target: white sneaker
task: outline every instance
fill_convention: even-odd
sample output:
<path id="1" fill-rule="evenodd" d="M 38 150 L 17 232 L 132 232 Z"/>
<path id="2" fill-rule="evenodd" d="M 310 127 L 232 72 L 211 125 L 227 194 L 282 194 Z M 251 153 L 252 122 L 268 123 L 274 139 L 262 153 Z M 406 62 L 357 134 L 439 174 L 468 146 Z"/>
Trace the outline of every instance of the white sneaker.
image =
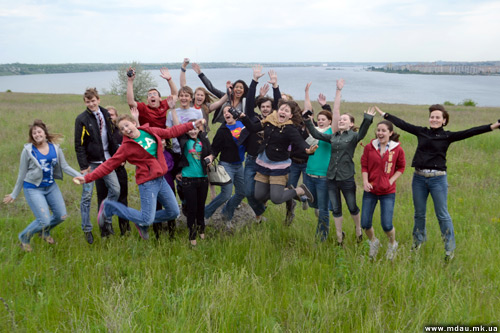
<path id="1" fill-rule="evenodd" d="M 398 242 L 395 241 L 393 245 L 390 243 L 388 244 L 388 248 L 386 254 L 386 258 L 389 260 L 393 260 L 396 254 L 396 253 L 398 246 Z"/>
<path id="2" fill-rule="evenodd" d="M 381 245 L 379 240 L 377 239 L 373 240 L 375 241 L 370 241 L 369 257 L 372 258 L 376 257 L 377 254 Z"/>
<path id="3" fill-rule="evenodd" d="M 454 252 L 452 251 L 446 251 L 445 254 L 445 261 L 447 262 L 451 261 L 454 257 Z"/>

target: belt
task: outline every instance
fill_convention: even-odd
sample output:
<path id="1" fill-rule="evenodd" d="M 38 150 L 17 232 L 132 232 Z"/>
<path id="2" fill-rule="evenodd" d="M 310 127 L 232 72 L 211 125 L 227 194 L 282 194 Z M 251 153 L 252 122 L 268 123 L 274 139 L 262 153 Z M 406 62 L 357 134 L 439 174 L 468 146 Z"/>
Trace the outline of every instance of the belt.
<path id="1" fill-rule="evenodd" d="M 312 178 L 314 178 L 321 179 L 326 178 L 326 176 L 323 176 L 315 175 L 308 174 L 306 175 Z"/>
<path id="2" fill-rule="evenodd" d="M 443 176 L 447 174 L 446 171 L 431 170 L 427 170 L 415 169 L 415 174 L 426 177 L 427 178 L 439 176 Z"/>
<path id="3" fill-rule="evenodd" d="M 299 164 L 303 164 L 307 163 L 308 160 L 307 159 L 303 159 L 294 157 L 291 157 L 291 160 L 295 163 Z"/>

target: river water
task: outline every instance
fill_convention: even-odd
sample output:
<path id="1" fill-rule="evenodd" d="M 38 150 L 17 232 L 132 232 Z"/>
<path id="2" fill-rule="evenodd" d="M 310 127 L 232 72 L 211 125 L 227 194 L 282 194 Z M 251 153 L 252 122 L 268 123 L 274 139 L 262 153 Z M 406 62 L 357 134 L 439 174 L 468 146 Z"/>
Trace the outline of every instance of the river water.
<path id="1" fill-rule="evenodd" d="M 330 102 L 334 96 L 336 79 L 344 78 L 346 83 L 342 95 L 344 100 L 350 102 L 394 103 L 413 104 L 433 104 L 447 101 L 458 103 L 466 99 L 471 99 L 481 106 L 489 106 L 500 107 L 500 76 L 427 75 L 409 74 L 400 74 L 366 71 L 362 66 L 345 66 L 341 67 L 276 67 L 281 91 L 292 95 L 295 99 L 304 100 L 304 88 L 307 82 L 312 81 L 311 98 L 315 99 L 320 92 L 324 93 Z M 101 72 L 29 75 L 19 76 L 0 76 L 0 91 L 43 93 L 59 93 L 82 94 L 87 87 L 95 87 L 101 91 L 110 89 L 112 82 L 118 77 L 115 71 Z M 224 90 L 226 80 L 234 81 L 238 79 L 242 79 L 249 83 L 252 77 L 252 68 L 223 68 L 202 70 L 218 89 Z M 202 85 L 195 72 L 188 68 L 187 75 L 187 84 L 194 88 Z M 158 82 L 158 87 L 164 96 L 168 88 L 167 82 L 159 77 L 159 70 L 150 71 Z M 171 74 L 178 85 L 180 69 L 171 69 Z M 268 79 L 267 74 L 260 79 L 262 85 Z"/>

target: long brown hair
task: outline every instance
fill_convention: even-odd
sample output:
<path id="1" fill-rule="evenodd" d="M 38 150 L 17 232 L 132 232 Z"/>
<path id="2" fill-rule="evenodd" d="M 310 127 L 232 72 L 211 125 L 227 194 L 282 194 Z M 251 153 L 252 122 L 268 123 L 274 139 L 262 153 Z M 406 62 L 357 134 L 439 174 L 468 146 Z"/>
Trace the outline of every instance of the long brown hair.
<path id="1" fill-rule="evenodd" d="M 50 134 L 46 125 L 43 121 L 39 119 L 35 119 L 33 123 L 29 126 L 29 131 L 28 142 L 36 146 L 36 142 L 33 138 L 33 133 L 32 133 L 34 128 L 37 127 L 41 128 L 44 132 L 46 136 L 47 142 L 52 143 L 59 144 L 62 140 L 62 135 L 58 134 Z"/>

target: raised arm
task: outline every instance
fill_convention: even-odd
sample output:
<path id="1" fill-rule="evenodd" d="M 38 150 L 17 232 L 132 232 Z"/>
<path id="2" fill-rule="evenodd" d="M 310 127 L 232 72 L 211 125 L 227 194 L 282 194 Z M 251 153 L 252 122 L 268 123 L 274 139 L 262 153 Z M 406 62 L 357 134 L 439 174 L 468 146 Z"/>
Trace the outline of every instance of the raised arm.
<path id="1" fill-rule="evenodd" d="M 376 112 L 374 107 L 369 107 L 369 109 L 365 111 L 364 112 L 364 118 L 362 123 L 357 134 L 357 142 L 361 141 L 366 135 L 369 128 L 373 120 L 373 118 Z"/>
<path id="2" fill-rule="evenodd" d="M 160 77 L 166 80 L 167 80 L 168 84 L 170 88 L 170 95 L 174 97 L 175 98 L 177 98 L 178 92 L 177 88 L 173 80 L 172 81 L 172 76 L 170 75 L 169 70 L 165 67 L 164 67 L 160 69 L 161 75 L 160 73 Z"/>
<path id="3" fill-rule="evenodd" d="M 210 80 L 206 77 L 204 73 L 202 73 L 200 66 L 196 63 L 192 63 L 192 67 L 194 71 L 198 74 L 198 76 L 207 89 L 209 91 L 213 94 L 219 98 L 223 98 L 221 97 L 226 93 L 219 90 L 214 87 L 213 86 Z"/>
<path id="4" fill-rule="evenodd" d="M 135 77 L 135 69 L 131 67 L 129 67 L 127 71 L 127 73 L 131 71 L 133 72 L 132 76 L 127 76 L 127 89 L 126 93 L 127 101 L 129 107 L 137 107 L 137 104 L 134 98 L 133 84 Z"/>
<path id="5" fill-rule="evenodd" d="M 214 102 L 210 104 L 209 108 L 209 112 L 211 112 L 219 108 L 225 103 L 228 101 L 228 96 L 226 93 L 224 96 L 217 101 Z"/>
<path id="6" fill-rule="evenodd" d="M 305 111 L 312 111 L 312 106 L 310 98 L 310 92 L 309 94 L 310 87 L 312 83 L 313 82 L 310 82 L 306 84 L 305 90 L 305 94 L 304 107 Z"/>
<path id="7" fill-rule="evenodd" d="M 186 72 L 187 66 L 189 63 L 189 58 L 184 58 L 183 62 L 181 66 L 180 81 L 180 86 L 181 88 L 185 86 L 186 86 Z"/>
<path id="8" fill-rule="evenodd" d="M 274 70 L 270 70 L 268 73 L 270 79 L 269 79 L 268 83 L 272 85 L 273 89 L 273 102 L 272 109 L 277 111 L 279 100 L 282 98 L 278 83 L 278 79 L 277 74 Z"/>
<path id="9" fill-rule="evenodd" d="M 253 79 L 249 87 L 249 89 L 246 98 L 245 110 L 245 114 L 251 119 L 252 119 L 256 117 L 255 110 L 255 99 L 256 89 L 258 82 L 258 80 L 265 74 L 263 73 L 262 72 L 262 67 L 261 65 L 257 65 L 253 67 Z"/>
<path id="10" fill-rule="evenodd" d="M 376 111 L 385 119 L 389 120 L 390 121 L 397 127 L 409 133 L 416 135 L 418 135 L 419 132 L 423 127 L 416 126 L 406 122 L 403 120 L 393 115 L 384 112 L 376 106 L 375 107 Z"/>
<path id="11" fill-rule="evenodd" d="M 338 121 L 340 117 L 341 92 L 344 86 L 344 79 L 340 78 L 342 79 L 337 80 L 336 91 L 333 107 L 332 116 L 332 130 L 334 133 L 338 131 Z"/>

